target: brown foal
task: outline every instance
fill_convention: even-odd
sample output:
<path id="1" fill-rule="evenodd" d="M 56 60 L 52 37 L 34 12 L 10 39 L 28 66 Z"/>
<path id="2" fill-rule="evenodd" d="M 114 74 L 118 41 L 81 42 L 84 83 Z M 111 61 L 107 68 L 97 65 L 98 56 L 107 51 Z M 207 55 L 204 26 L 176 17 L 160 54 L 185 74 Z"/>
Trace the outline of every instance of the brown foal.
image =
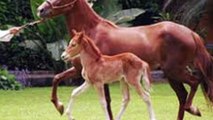
<path id="1" fill-rule="evenodd" d="M 66 114 L 68 115 L 69 120 L 73 120 L 71 113 L 73 102 L 76 96 L 83 92 L 90 86 L 94 86 L 97 91 L 100 98 L 100 102 L 104 110 L 106 116 L 106 120 L 111 120 L 107 109 L 107 105 L 104 93 L 104 84 L 114 82 L 120 80 L 122 88 L 123 98 L 123 102 L 119 113 L 116 118 L 116 120 L 120 120 L 125 110 L 130 99 L 129 90 L 129 85 L 133 86 L 137 92 L 147 105 L 149 114 L 150 120 L 155 120 L 155 117 L 151 102 L 149 93 L 150 85 L 150 71 L 148 63 L 145 62 L 135 55 L 131 53 L 123 53 L 112 56 L 103 55 L 98 48 L 91 39 L 82 32 L 78 33 L 74 31 L 74 36 L 69 45 L 65 51 L 62 55 L 62 60 L 69 61 L 79 55 L 81 61 L 82 67 L 83 65 L 82 75 L 85 81 L 81 86 L 73 90 L 68 107 L 66 110 Z M 144 91 L 141 87 L 141 77 L 144 81 Z"/>

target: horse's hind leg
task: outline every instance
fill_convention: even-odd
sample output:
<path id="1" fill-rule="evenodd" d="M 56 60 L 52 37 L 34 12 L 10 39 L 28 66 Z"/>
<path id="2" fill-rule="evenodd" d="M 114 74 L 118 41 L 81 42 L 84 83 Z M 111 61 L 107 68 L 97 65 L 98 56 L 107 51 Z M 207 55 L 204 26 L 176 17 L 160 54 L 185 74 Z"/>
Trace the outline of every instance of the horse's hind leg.
<path id="1" fill-rule="evenodd" d="M 185 104 L 185 110 L 190 113 L 194 115 L 201 116 L 201 114 L 198 108 L 192 105 L 192 101 L 197 90 L 199 83 L 197 82 L 195 82 L 191 84 L 190 87 L 191 87 L 189 95 Z"/>
<path id="2" fill-rule="evenodd" d="M 172 88 L 175 92 L 178 98 L 179 102 L 179 107 L 178 116 L 177 120 L 183 120 L 184 114 L 184 110 L 185 110 L 184 106 L 186 101 L 187 95 L 188 94 L 184 86 L 182 85 L 184 84 L 175 80 L 169 79 L 169 83 Z"/>
<path id="3" fill-rule="evenodd" d="M 198 86 L 198 83 L 194 82 L 196 83 L 192 85 L 190 85 L 191 89 L 189 95 L 189 97 L 188 94 L 182 82 L 175 80 L 171 79 L 173 78 L 168 78 L 169 80 L 170 85 L 175 92 L 178 97 L 179 103 L 179 107 L 178 118 L 176 119 L 181 120 L 183 120 L 184 114 L 184 112 L 185 110 L 190 113 L 194 115 L 200 116 L 201 113 L 200 113 L 198 108 L 194 107 L 192 104 L 192 100 L 194 96 Z M 177 74 L 180 75 L 181 77 L 181 74 Z M 186 97 L 188 96 L 188 98 Z M 185 79 L 186 81 L 186 78 Z"/>
<path id="4" fill-rule="evenodd" d="M 177 120 L 183 120 L 184 117 L 185 107 L 187 99 L 188 93 L 185 88 L 183 84 L 185 82 L 191 80 L 191 78 L 186 76 L 187 75 L 186 68 L 184 68 L 188 65 L 183 61 L 187 61 L 185 59 L 181 59 L 177 57 L 177 56 L 181 56 L 177 54 L 176 55 L 176 57 L 171 59 L 167 60 L 163 66 L 163 69 L 169 81 L 169 83 L 172 88 L 175 92 L 178 98 L 179 102 L 179 110 Z M 190 107 L 187 111 L 194 115 L 198 115 L 193 112 L 190 111 L 194 111 L 194 107 Z M 188 100 L 192 99 L 194 95 L 193 91 L 191 91 Z M 185 58 L 184 56 L 181 57 Z"/>
<path id="5" fill-rule="evenodd" d="M 200 82 L 199 83 L 199 79 L 192 75 L 187 72 L 182 72 L 182 76 L 180 73 L 180 77 L 181 75 L 185 81 L 184 82 L 188 84 L 190 87 L 190 92 L 187 99 L 184 107 L 186 111 L 194 115 L 201 116 L 201 114 L 198 108 L 192 105 L 192 102 L 195 94 L 197 90 L 198 86 Z"/>
<path id="6" fill-rule="evenodd" d="M 122 105 L 119 113 L 116 118 L 116 120 L 120 120 L 122 115 L 123 115 L 124 112 L 130 100 L 129 90 L 129 86 L 128 85 L 124 80 L 123 78 L 120 82 L 123 96 Z"/>

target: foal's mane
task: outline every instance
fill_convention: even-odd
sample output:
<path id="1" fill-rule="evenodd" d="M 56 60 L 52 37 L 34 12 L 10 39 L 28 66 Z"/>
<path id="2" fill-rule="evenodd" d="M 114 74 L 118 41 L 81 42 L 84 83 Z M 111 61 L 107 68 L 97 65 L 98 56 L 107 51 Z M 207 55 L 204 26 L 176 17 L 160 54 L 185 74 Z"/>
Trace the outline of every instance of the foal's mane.
<path id="1" fill-rule="evenodd" d="M 97 55 L 98 58 L 100 58 L 102 54 L 100 50 L 95 44 L 91 38 L 84 34 L 82 39 L 84 42 L 84 46 L 82 47 L 87 48 L 89 48 L 87 47 L 91 48 L 92 52 L 96 54 L 94 55 Z"/>

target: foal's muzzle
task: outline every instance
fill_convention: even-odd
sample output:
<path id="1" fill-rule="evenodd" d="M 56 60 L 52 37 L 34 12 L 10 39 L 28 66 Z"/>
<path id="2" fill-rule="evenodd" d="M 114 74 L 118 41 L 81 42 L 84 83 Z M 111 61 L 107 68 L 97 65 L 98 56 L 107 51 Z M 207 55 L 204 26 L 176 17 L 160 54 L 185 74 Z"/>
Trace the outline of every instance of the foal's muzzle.
<path id="1" fill-rule="evenodd" d="M 61 59 L 65 61 L 68 61 L 70 57 L 68 53 L 67 55 L 67 52 L 63 52 L 61 56 Z"/>

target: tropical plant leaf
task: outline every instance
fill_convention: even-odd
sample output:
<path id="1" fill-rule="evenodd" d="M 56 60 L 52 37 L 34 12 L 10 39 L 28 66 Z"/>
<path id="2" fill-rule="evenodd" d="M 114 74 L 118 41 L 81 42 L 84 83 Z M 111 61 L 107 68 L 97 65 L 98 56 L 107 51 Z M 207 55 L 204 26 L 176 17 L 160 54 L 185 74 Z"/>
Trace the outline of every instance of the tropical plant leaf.
<path id="1" fill-rule="evenodd" d="M 144 9 L 132 8 L 131 9 L 121 10 L 117 12 L 114 14 L 108 16 L 107 19 L 108 19 L 116 23 L 117 24 L 119 24 L 131 21 L 132 20 L 133 20 L 138 16 L 145 13 L 146 11 Z"/>

